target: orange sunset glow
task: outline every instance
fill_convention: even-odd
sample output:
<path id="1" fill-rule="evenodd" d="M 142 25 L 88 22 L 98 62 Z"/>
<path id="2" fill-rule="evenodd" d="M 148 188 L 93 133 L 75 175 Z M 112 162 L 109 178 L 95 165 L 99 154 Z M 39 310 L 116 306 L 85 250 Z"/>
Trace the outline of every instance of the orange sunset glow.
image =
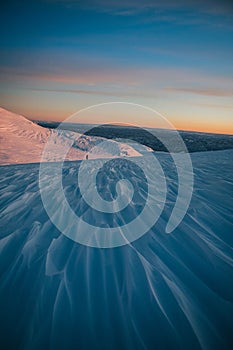
<path id="1" fill-rule="evenodd" d="M 2 39 L 2 48 L 0 58 L 0 105 L 5 108 L 24 115 L 33 120 L 63 121 L 76 112 L 93 105 L 118 101 L 138 104 L 154 109 L 166 117 L 178 129 L 233 134 L 233 111 L 232 47 L 232 31 L 229 11 L 213 11 L 205 4 L 192 4 L 188 10 L 182 1 L 173 4 L 171 8 L 165 4 L 155 4 L 148 6 L 154 10 L 154 17 L 147 11 L 147 6 L 142 8 L 140 4 L 135 5 L 138 10 L 132 10 L 130 6 L 122 3 L 95 7 L 91 10 L 87 5 L 71 5 L 73 12 L 64 6 L 66 1 L 56 2 L 53 20 L 49 15 L 50 5 L 44 13 L 44 24 L 38 32 L 34 26 L 29 32 L 21 22 L 15 23 L 18 32 L 4 31 L 5 35 Z M 121 122 L 113 109 L 109 109 L 109 113 L 105 117 L 98 115 L 79 121 L 82 123 Z M 146 115 L 141 115 L 141 119 L 136 117 L 138 125 L 148 127 L 157 127 L 156 122 L 147 119 Z M 135 116 L 125 114 L 125 123 L 135 124 Z M 66 9 L 62 17 L 63 25 L 56 26 L 60 20 L 60 11 Z M 73 28 L 70 24 L 78 22 L 78 26 Z M 120 12 L 126 5 L 127 11 Z"/>

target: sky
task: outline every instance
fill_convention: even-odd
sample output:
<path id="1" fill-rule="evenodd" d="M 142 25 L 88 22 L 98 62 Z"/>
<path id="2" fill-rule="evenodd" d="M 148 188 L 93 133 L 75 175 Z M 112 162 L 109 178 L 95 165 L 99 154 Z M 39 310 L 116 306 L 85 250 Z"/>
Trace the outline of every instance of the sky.
<path id="1" fill-rule="evenodd" d="M 155 109 L 163 115 L 178 129 L 204 131 L 233 134 L 233 5 L 232 1 L 202 0 L 168 0 L 163 2 L 156 0 L 82 0 L 58 0 L 12 1 L 4 1 L 0 6 L 0 106 L 33 119 L 62 121 L 77 111 L 95 104 L 120 101 L 139 104 Z M 113 106 L 109 105 L 108 122 L 119 122 L 117 112 Z M 146 118 L 142 112 L 141 121 L 142 126 L 156 127 L 156 120 Z M 99 114 L 92 115 L 83 120 L 88 123 L 98 123 L 105 122 Z M 125 122 L 133 123 L 134 117 L 126 113 Z"/>

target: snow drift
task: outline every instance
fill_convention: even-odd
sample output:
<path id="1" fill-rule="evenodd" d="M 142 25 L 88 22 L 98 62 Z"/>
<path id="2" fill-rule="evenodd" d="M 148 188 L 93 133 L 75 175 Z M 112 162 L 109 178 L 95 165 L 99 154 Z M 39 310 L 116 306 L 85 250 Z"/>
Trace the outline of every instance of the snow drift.
<path id="1" fill-rule="evenodd" d="M 98 349 L 102 350 L 117 349 L 191 349 L 220 350 L 232 348 L 233 338 L 232 332 L 233 298 L 232 292 L 233 236 L 232 197 L 233 189 L 232 168 L 233 150 L 192 154 L 195 180 L 192 202 L 183 221 L 171 235 L 164 234 L 166 224 L 177 195 L 176 174 L 168 154 L 159 154 L 158 159 L 167 173 L 168 187 L 166 205 L 156 225 L 140 239 L 128 245 L 113 249 L 98 249 L 79 245 L 66 237 L 54 227 L 45 211 L 41 200 L 38 183 L 39 164 L 1 166 L 0 193 L 1 197 L 0 270 L 0 340 L 2 349 L 41 350 Z M 76 180 L 80 162 L 68 162 L 64 165 L 63 184 L 67 199 L 75 212 L 82 214 L 89 221 L 97 220 L 108 225 L 115 224 L 103 213 L 97 217 L 90 208 L 82 203 Z M 132 184 L 136 192 L 141 191 L 141 196 L 136 198 L 135 203 L 130 203 L 131 215 L 137 215 L 145 195 L 144 182 L 139 172 L 124 172 L 123 160 L 113 159 L 110 167 L 100 179 L 103 193 L 108 194 L 114 184 L 123 174 Z M 123 224 L 126 219 L 123 212 L 118 214 L 118 224 Z M 36 131 L 38 141 L 45 136 Z M 114 177 L 109 175 L 112 168 L 116 169 Z M 59 204 L 54 196 L 54 204 L 59 209 Z M 67 219 L 61 213 L 61 220 Z"/>

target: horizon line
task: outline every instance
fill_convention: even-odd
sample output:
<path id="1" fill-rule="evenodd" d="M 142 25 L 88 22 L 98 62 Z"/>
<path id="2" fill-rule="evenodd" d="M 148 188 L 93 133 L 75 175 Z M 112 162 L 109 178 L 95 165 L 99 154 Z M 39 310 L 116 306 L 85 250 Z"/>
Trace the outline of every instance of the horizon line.
<path id="1" fill-rule="evenodd" d="M 86 123 L 72 122 L 67 121 L 65 122 L 63 121 L 34 119 L 27 117 L 25 117 L 33 122 L 55 123 L 60 124 L 71 124 L 84 125 L 103 126 L 103 125 L 110 126 L 128 127 L 132 127 L 144 129 L 150 129 L 165 130 L 183 132 L 203 133 L 208 134 L 224 135 L 229 136 L 233 136 L 233 133 L 228 133 L 219 131 L 213 132 L 215 131 L 208 131 L 200 130 L 188 129 L 170 128 L 157 127 L 145 126 L 139 126 L 131 124 L 123 123 L 104 123 L 100 124 L 91 122 Z"/>

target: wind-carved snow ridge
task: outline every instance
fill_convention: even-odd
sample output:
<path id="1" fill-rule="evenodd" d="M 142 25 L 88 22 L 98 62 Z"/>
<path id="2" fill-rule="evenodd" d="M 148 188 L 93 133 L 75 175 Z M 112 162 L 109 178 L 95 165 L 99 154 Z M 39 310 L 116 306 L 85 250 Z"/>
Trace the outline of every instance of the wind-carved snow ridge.
<path id="1" fill-rule="evenodd" d="M 51 129 L 40 126 L 19 115 L 0 108 L 0 139 L 1 145 L 0 164 L 31 163 L 40 162 L 42 159 L 42 154 L 45 146 L 48 142 L 52 143 L 52 147 L 50 147 L 50 151 L 46 156 L 46 161 L 59 161 L 63 160 L 60 155 L 67 146 L 70 145 L 70 149 L 66 156 L 66 160 L 79 160 L 84 158 L 87 153 L 89 153 L 89 159 L 101 157 L 102 158 L 110 157 L 108 158 L 123 156 L 140 156 L 141 154 L 131 146 L 124 143 L 120 143 L 113 140 L 110 141 L 107 150 L 101 147 L 101 142 L 105 138 L 82 135 L 75 132 L 58 129 Z M 95 146 L 99 149 L 95 151 L 95 154 L 92 154 L 91 149 Z"/>
<path id="2" fill-rule="evenodd" d="M 202 349 L 206 350 L 231 349 L 233 341 L 232 329 L 233 299 L 232 291 L 233 239 L 232 195 L 233 191 L 232 166 L 233 150 L 191 154 L 195 178 L 192 201 L 184 219 L 171 235 L 164 235 L 165 229 L 177 196 L 177 175 L 170 156 L 166 154 L 158 154 L 160 165 L 167 171 L 167 197 L 164 209 L 156 224 L 141 238 L 127 245 L 112 249 L 97 249 L 81 245 L 67 238 L 53 225 L 44 208 L 40 197 L 38 180 L 39 164 L 1 166 L 0 191 L 1 198 L 0 269 L 0 340 L 2 349 L 44 350 L 66 350 L 153 349 Z M 74 212 L 93 224 L 115 227 L 129 221 L 142 210 L 147 197 L 147 188 L 141 172 L 133 166 L 126 173 L 123 158 L 119 167 L 114 166 L 120 160 L 112 159 L 99 176 L 98 186 L 105 199 L 110 201 L 115 198 L 113 187 L 120 178 L 128 178 L 137 190 L 130 204 L 115 216 L 111 213 L 94 212 L 81 197 L 80 189 L 77 185 L 77 178 L 80 162 L 64 163 L 62 178 L 65 194 Z M 53 200 L 61 221 L 67 220 L 64 212 L 61 216 L 59 195 L 54 195 Z M 48 173 L 48 185 L 55 180 Z"/>

